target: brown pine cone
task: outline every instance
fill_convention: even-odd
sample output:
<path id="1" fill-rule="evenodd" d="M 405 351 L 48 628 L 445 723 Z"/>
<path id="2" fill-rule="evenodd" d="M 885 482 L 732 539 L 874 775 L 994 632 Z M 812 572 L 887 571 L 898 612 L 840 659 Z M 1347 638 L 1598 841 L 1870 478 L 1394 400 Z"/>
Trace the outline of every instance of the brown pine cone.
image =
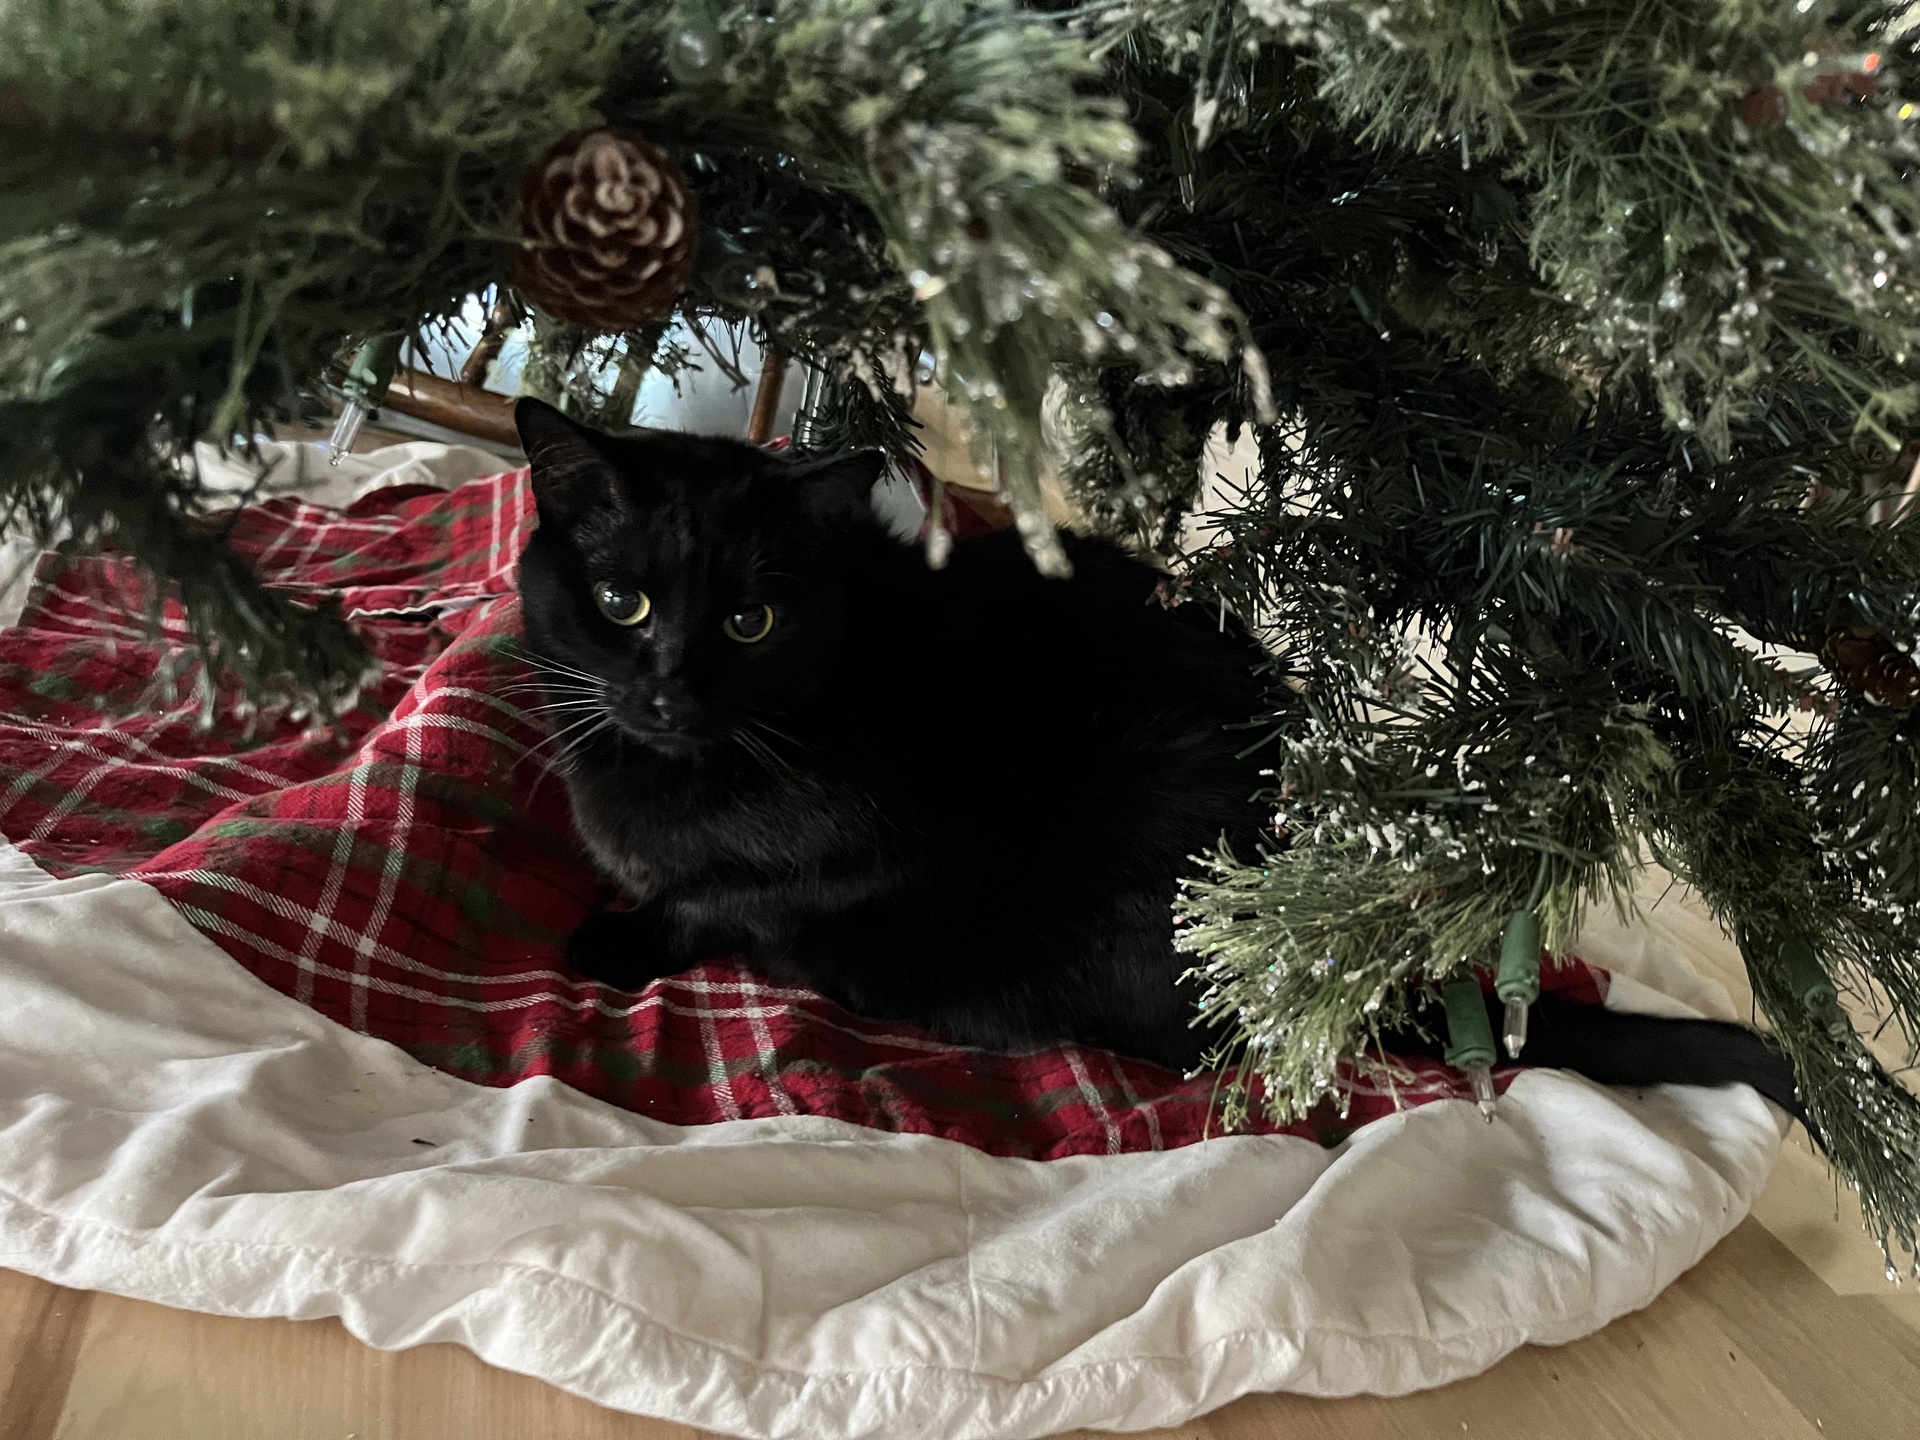
<path id="1" fill-rule="evenodd" d="M 1787 95 L 1777 87 L 1769 84 L 1758 86 L 1741 98 L 1735 105 L 1736 114 L 1749 130 L 1758 131 L 1773 128 L 1785 123 L 1789 117 L 1790 107 Z"/>
<path id="2" fill-rule="evenodd" d="M 530 242 L 514 254 L 513 282 L 526 298 L 551 317 L 609 334 L 643 327 L 667 317 L 692 275 L 698 236 L 698 205 L 675 161 L 635 131 L 605 127 L 571 134 L 550 148 L 520 179 L 519 229 Z"/>
<path id="3" fill-rule="evenodd" d="M 1891 708 L 1908 709 L 1920 702 L 1920 669 L 1909 654 L 1902 652 L 1883 636 L 1860 626 L 1836 628 L 1829 633 L 1821 657 L 1840 684 L 1853 694 L 1867 697 Z"/>
<path id="4" fill-rule="evenodd" d="M 1833 107 L 1845 107 L 1862 103 L 1876 91 L 1878 82 L 1874 73 L 1853 71 L 1849 72 L 1828 72 L 1815 76 L 1803 91 L 1805 98 L 1811 103 Z"/>

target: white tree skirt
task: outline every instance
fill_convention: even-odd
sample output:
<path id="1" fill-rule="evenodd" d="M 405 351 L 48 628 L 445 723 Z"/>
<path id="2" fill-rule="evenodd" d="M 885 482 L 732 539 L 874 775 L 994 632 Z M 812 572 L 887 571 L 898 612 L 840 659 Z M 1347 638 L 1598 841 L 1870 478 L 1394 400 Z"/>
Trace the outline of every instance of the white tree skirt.
<path id="1" fill-rule="evenodd" d="M 1476 1373 L 1522 1343 L 1565 1343 L 1647 1303 L 1741 1219 L 1769 1172 L 1785 1122 L 1750 1089 L 1611 1092 L 1554 1071 L 1521 1076 L 1490 1127 L 1464 1102 L 1439 1102 L 1368 1127 L 1335 1151 L 1292 1137 L 1225 1137 L 1171 1152 L 1033 1162 L 988 1156 L 952 1142 L 796 1117 L 679 1128 L 650 1122 L 539 1078 L 502 1091 L 458 1081 L 326 1020 L 250 977 L 141 882 L 92 877 L 55 881 L 10 847 L 0 848 L 0 1264 L 60 1283 L 233 1316 L 341 1317 L 351 1333 L 380 1348 L 446 1341 L 604 1404 L 733 1434 L 774 1437 L 1024 1437 L 1085 1425 L 1124 1430 L 1175 1424 L 1251 1390 L 1399 1393 Z M 1699 1005 L 1709 997 L 1645 936 L 1617 930 L 1582 953 Z M 1627 977 L 1609 1001 L 1673 1008 Z"/>

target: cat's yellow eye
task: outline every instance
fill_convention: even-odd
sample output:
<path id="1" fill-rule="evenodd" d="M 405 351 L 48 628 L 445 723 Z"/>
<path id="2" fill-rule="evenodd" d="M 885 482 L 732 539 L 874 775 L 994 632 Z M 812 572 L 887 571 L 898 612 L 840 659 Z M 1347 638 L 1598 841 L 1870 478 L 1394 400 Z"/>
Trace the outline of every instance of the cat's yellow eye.
<path id="1" fill-rule="evenodd" d="M 761 605 L 736 611 L 724 621 L 723 630 L 730 639 L 743 644 L 754 644 L 766 638 L 773 628 L 775 616 L 771 606 Z"/>
<path id="2" fill-rule="evenodd" d="M 596 586 L 593 593 L 597 606 L 606 618 L 621 626 L 636 626 L 647 620 L 651 612 L 651 602 L 646 593 L 611 582 L 604 582 Z"/>

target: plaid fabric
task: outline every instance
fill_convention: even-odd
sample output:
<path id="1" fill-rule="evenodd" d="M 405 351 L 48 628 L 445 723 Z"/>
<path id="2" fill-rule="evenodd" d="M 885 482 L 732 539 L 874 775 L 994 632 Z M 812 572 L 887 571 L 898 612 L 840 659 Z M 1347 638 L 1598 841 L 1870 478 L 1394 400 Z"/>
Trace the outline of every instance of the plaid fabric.
<path id="1" fill-rule="evenodd" d="M 380 492 L 344 514 L 282 499 L 245 510 L 233 521 L 232 541 L 270 584 L 307 601 L 338 600 L 382 664 L 340 739 L 285 711 L 251 714 L 231 689 L 204 690 L 177 613 L 169 612 L 158 640 L 144 627 L 136 572 L 117 557 L 44 563 L 22 624 L 0 634 L 0 829 L 52 873 L 129 873 L 160 889 L 189 921 L 266 983 L 356 1030 L 384 1038 L 453 1075 L 496 1086 L 548 1074 L 620 1106 L 680 1125 L 798 1113 L 954 1139 L 994 1153 L 1041 1159 L 1183 1146 L 1208 1134 L 1215 1083 L 1070 1044 L 1010 1056 L 959 1048 L 905 1027 L 860 1020 L 805 990 L 775 986 L 722 959 L 627 994 L 567 973 L 563 937 L 612 896 L 586 864 L 574 839 L 548 733 L 522 685 L 513 563 L 535 516 L 524 470 L 440 492 Z M 1392 1094 L 1359 1086 L 1348 1117 L 1295 1127 L 1303 1135 L 1354 1127 L 1404 1106 L 1460 1093 L 1460 1077 L 1433 1062 L 1413 1061 Z M 1577 966 L 1553 974 L 1556 987 L 1596 1000 L 1604 977 Z"/>

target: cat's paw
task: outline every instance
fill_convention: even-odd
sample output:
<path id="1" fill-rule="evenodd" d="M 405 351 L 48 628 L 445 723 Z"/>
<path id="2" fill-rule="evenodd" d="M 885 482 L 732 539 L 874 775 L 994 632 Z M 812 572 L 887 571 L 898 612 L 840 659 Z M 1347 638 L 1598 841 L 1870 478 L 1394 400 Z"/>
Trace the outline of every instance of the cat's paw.
<path id="1" fill-rule="evenodd" d="M 576 973 L 623 990 L 638 990 L 650 981 L 688 969 L 687 964 L 672 955 L 651 916 L 639 911 L 603 911 L 589 917 L 570 935 L 566 943 L 567 965 Z"/>

